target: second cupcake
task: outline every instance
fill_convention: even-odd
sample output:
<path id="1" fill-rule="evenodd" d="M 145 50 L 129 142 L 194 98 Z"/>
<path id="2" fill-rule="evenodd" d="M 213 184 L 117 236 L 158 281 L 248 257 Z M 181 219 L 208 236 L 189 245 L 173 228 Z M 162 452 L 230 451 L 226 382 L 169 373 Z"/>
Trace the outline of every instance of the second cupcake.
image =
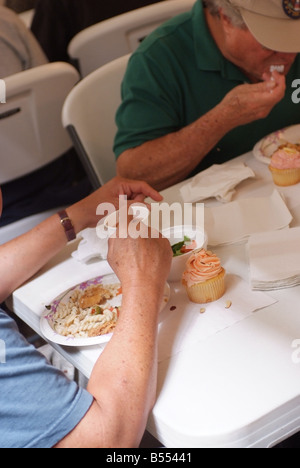
<path id="1" fill-rule="evenodd" d="M 201 304 L 212 302 L 221 298 L 225 292 L 225 270 L 222 268 L 220 260 L 214 253 L 203 249 L 192 254 L 187 263 L 182 282 L 185 285 L 190 301 Z"/>
<path id="2" fill-rule="evenodd" d="M 279 186 L 287 186 L 294 185 L 300 182 L 300 149 L 299 145 L 288 144 L 281 147 L 273 154 L 269 168 L 272 174 L 275 184 Z"/>

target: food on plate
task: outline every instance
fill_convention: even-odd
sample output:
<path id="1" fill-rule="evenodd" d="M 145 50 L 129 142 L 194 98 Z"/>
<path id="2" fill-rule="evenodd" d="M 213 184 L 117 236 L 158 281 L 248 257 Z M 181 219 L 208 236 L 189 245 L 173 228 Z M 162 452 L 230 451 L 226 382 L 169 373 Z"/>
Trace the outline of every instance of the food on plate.
<path id="1" fill-rule="evenodd" d="M 184 240 L 180 242 L 173 245 L 172 244 L 173 257 L 177 257 L 193 251 L 197 246 L 197 244 L 195 240 L 192 241 L 189 237 L 185 236 L 184 235 Z"/>
<path id="2" fill-rule="evenodd" d="M 274 183 L 279 186 L 289 186 L 294 185 L 300 182 L 300 144 L 285 143 L 287 144 L 282 145 L 273 153 L 269 167 L 273 177 Z"/>
<path id="3" fill-rule="evenodd" d="M 187 262 L 185 271 L 183 275 L 182 281 L 186 288 L 189 299 L 193 302 L 201 304 L 212 302 L 221 298 L 225 292 L 225 271 L 221 264 L 220 259 L 213 253 L 202 248 L 200 251 L 193 253 Z"/>
<path id="4" fill-rule="evenodd" d="M 108 284 L 104 285 L 89 286 L 84 292 L 76 289 L 72 294 L 67 303 L 61 301 L 58 305 L 55 312 L 51 317 L 52 327 L 57 333 L 65 337 L 82 338 L 94 337 L 111 333 L 115 328 L 120 309 L 120 307 L 113 306 L 107 301 L 121 294 L 120 284 Z"/>
<path id="5" fill-rule="evenodd" d="M 278 147 L 278 149 L 282 149 L 286 148 L 293 149 L 299 151 L 300 151 L 300 143 L 295 143 L 287 142 L 283 144 Z"/>
<path id="6" fill-rule="evenodd" d="M 101 285 L 99 285 L 87 289 L 84 294 L 80 297 L 79 301 L 79 305 L 82 309 L 86 309 L 95 305 L 99 305 L 106 301 L 107 299 L 111 299 L 113 297 L 112 293 L 109 289 L 105 288 Z"/>

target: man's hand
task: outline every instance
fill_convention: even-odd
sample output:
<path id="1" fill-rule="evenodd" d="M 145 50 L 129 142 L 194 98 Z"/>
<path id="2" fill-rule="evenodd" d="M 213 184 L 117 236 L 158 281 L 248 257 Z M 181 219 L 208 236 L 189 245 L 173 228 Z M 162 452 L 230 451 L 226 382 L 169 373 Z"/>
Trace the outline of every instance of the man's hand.
<path id="1" fill-rule="evenodd" d="M 100 189 L 101 191 L 102 189 L 101 196 L 106 201 L 113 203 L 118 209 L 119 200 L 119 196 L 123 195 L 127 196 L 127 199 L 132 201 L 139 202 L 144 202 L 145 198 L 149 197 L 156 201 L 162 201 L 162 196 L 155 190 L 149 185 L 145 182 L 134 180 L 130 180 L 119 177 L 116 177 Z"/>
<path id="2" fill-rule="evenodd" d="M 172 252 L 169 241 L 156 232 L 156 238 L 154 238 L 152 230 L 143 224 L 141 224 L 141 230 L 142 236 L 136 239 L 129 238 L 121 239 L 118 238 L 109 240 L 109 247 L 108 260 L 111 266 L 122 283 L 123 291 L 128 292 L 133 289 L 142 288 L 146 291 L 149 286 L 154 286 L 162 293 L 170 270 L 172 258 Z"/>
<path id="3" fill-rule="evenodd" d="M 219 110 L 224 119 L 228 124 L 231 129 L 241 125 L 247 124 L 260 119 L 267 117 L 275 105 L 283 99 L 286 89 L 286 82 L 284 76 L 275 71 L 271 75 L 265 76 L 265 81 L 254 84 L 246 84 L 238 86 L 228 93 L 219 105 Z"/>
<path id="4" fill-rule="evenodd" d="M 145 182 L 128 180 L 120 177 L 116 177 L 88 197 L 67 209 L 67 211 L 74 225 L 76 233 L 88 227 L 95 227 L 101 218 L 96 213 L 98 205 L 102 203 L 111 203 L 119 210 L 119 195 L 125 195 L 129 201 L 142 202 L 148 197 L 152 198 L 155 201 L 162 201 L 162 196 Z"/>

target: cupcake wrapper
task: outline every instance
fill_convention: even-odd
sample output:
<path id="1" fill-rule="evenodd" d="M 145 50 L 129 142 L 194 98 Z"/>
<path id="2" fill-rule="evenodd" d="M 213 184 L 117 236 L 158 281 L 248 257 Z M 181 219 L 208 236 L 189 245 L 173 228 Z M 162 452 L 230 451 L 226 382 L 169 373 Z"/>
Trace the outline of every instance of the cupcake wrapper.
<path id="1" fill-rule="evenodd" d="M 186 287 L 188 296 L 191 301 L 195 303 L 203 304 L 215 301 L 219 299 L 224 295 L 225 291 L 225 271 L 223 268 L 222 271 L 217 277 L 207 281 L 203 283 L 199 283 L 190 287 Z"/>
<path id="2" fill-rule="evenodd" d="M 269 166 L 269 168 L 272 174 L 274 183 L 279 186 L 289 186 L 294 185 L 300 182 L 300 169 L 278 169 L 271 166 Z"/>

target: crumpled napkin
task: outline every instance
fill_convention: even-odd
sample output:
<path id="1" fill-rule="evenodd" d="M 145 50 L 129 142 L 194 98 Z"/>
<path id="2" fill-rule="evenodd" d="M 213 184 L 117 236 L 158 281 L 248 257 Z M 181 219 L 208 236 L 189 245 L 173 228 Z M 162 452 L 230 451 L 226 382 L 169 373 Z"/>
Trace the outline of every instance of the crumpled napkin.
<path id="1" fill-rule="evenodd" d="M 238 162 L 234 163 L 231 162 L 220 165 L 214 165 L 197 175 L 180 189 L 181 195 L 185 203 L 194 203 L 209 198 L 215 197 L 217 200 L 225 203 L 231 201 L 235 193 L 235 187 L 244 180 L 255 177 L 255 173 L 247 166 L 242 162 Z"/>
<path id="2" fill-rule="evenodd" d="M 300 227 L 279 231 L 267 232 L 251 236 L 248 241 L 248 253 L 250 268 L 250 281 L 253 290 L 273 290 L 296 286 L 300 284 Z"/>
<path id="3" fill-rule="evenodd" d="M 78 235 L 82 237 L 82 240 L 79 244 L 77 250 L 72 253 L 72 257 L 76 260 L 80 262 L 85 263 L 93 259 L 106 260 L 108 252 L 108 239 L 101 239 L 98 237 L 96 228 L 87 228 Z"/>

